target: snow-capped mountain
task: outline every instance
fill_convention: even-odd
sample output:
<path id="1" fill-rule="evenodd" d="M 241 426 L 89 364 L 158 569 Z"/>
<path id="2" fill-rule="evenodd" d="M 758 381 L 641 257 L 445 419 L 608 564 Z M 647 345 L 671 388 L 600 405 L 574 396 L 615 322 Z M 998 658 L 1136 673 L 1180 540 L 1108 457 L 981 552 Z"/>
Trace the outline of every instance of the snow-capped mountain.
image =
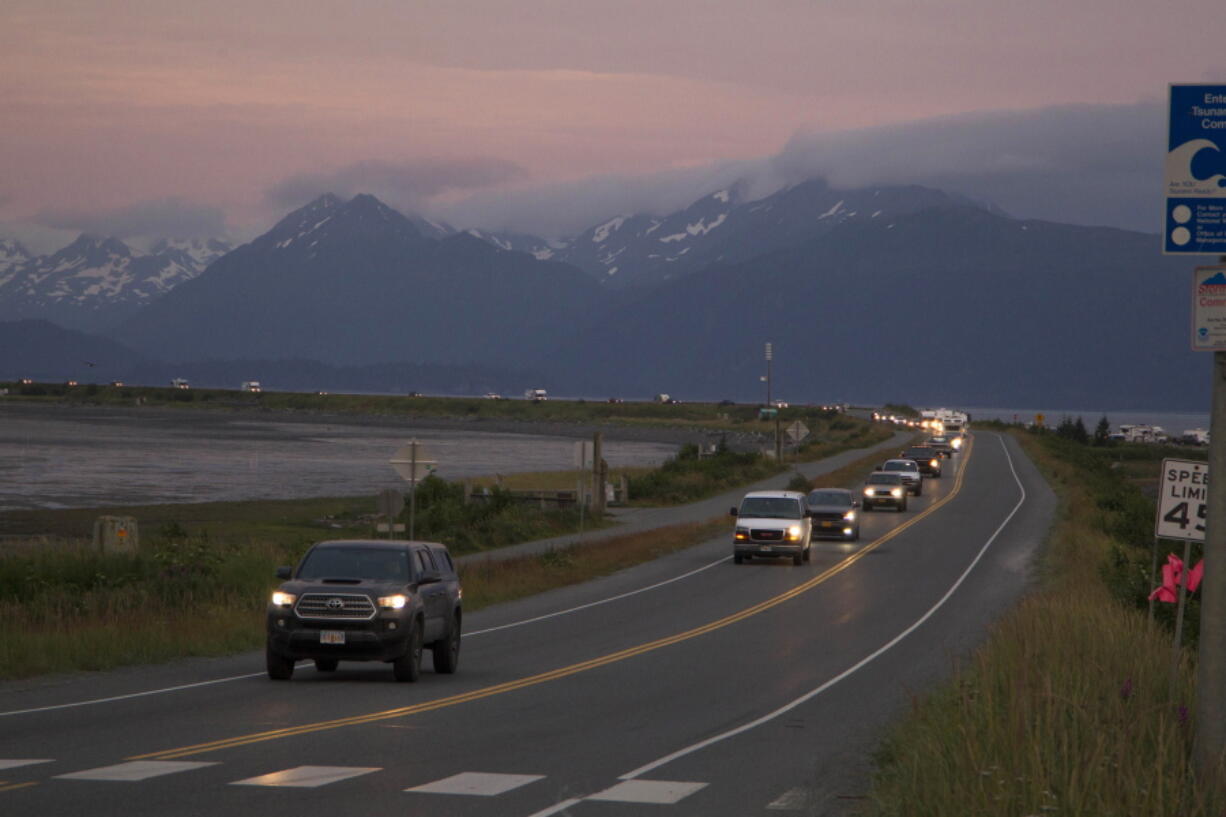
<path id="1" fill-rule="evenodd" d="M 528 343 L 548 331 L 574 328 L 600 293 L 599 286 L 576 268 L 507 251 L 463 232 L 435 239 L 410 218 L 365 193 L 346 201 L 330 193 L 285 216 L 271 230 L 220 258 L 203 274 L 149 305 L 132 325 L 113 335 L 144 354 L 178 360 L 261 358 L 305 358 L 336 365 L 421 361 L 509 365 L 527 354 Z"/>
<path id="2" fill-rule="evenodd" d="M 30 261 L 33 257 L 29 252 L 20 242 L 10 239 L 0 239 L 0 289 L 14 276 L 16 270 Z"/>
<path id="3" fill-rule="evenodd" d="M 546 258 L 572 264 L 594 276 L 609 288 L 655 286 L 716 263 L 730 264 L 799 244 L 827 233 L 847 221 L 886 219 L 936 206 L 971 203 L 959 197 L 922 187 L 883 187 L 848 190 L 834 190 L 821 180 L 809 180 L 756 200 L 747 200 L 738 185 L 712 192 L 679 211 L 663 216 L 636 214 L 619 216 L 594 226 L 574 238 L 551 242 L 536 237 L 469 230 L 470 234 L 501 247 L 532 253 L 539 259 Z"/>
<path id="4" fill-rule="evenodd" d="M 0 258 L 9 257 L 15 259 L 6 269 L 0 260 L 0 318 L 46 318 L 71 328 L 93 329 L 118 321 L 182 283 L 197 276 L 211 263 L 230 249 L 229 245 L 217 239 L 165 240 L 158 242 L 149 253 L 136 250 L 119 239 L 82 234 L 73 243 L 50 255 L 33 257 L 15 242 L 3 242 L 9 250 L 0 249 Z"/>

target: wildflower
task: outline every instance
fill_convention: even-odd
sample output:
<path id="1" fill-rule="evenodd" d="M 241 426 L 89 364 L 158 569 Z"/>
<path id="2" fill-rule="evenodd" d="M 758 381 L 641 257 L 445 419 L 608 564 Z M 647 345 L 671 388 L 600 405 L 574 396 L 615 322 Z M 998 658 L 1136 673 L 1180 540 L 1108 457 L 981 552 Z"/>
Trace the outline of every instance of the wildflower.
<path id="1" fill-rule="evenodd" d="M 1178 707 L 1177 717 L 1178 723 L 1182 726 L 1187 724 L 1189 717 L 1189 712 L 1186 706 L 1182 705 Z"/>
<path id="2" fill-rule="evenodd" d="M 1131 697 L 1133 690 L 1133 682 L 1131 678 L 1128 678 L 1120 688 L 1120 695 L 1122 699 L 1126 701 Z"/>

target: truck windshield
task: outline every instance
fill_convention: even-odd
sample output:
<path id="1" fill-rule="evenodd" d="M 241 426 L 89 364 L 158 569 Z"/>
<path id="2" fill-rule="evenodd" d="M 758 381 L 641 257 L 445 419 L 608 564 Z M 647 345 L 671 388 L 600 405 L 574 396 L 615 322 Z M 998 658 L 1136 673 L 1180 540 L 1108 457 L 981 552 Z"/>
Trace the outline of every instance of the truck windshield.
<path id="1" fill-rule="evenodd" d="M 383 548 L 334 548 L 316 548 L 305 559 L 298 573 L 300 579 L 342 578 L 367 579 L 408 583 L 410 576 L 406 551 Z"/>

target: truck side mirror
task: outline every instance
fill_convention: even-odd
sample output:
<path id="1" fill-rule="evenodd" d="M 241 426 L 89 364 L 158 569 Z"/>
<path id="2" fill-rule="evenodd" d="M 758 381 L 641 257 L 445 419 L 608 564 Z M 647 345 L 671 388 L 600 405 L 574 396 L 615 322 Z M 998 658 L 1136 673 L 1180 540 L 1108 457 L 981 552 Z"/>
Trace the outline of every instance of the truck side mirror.
<path id="1" fill-rule="evenodd" d="M 729 512 L 732 517 L 737 517 L 738 515 L 738 510 L 736 507 L 732 507 Z"/>
<path id="2" fill-rule="evenodd" d="M 292 576 L 292 567 L 288 566 L 278 566 L 276 569 L 276 578 L 283 580 L 289 580 Z"/>

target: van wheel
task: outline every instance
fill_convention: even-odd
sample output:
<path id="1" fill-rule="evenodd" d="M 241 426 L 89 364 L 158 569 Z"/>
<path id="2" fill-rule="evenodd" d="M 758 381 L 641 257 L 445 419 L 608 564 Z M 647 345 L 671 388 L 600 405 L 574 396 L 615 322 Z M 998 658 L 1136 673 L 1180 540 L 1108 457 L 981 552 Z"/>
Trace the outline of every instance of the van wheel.
<path id="1" fill-rule="evenodd" d="M 458 659 L 460 648 L 461 634 L 460 621 L 458 617 L 453 615 L 447 637 L 436 642 L 432 646 L 433 662 L 435 673 L 450 674 L 455 673 L 458 665 Z"/>
<path id="2" fill-rule="evenodd" d="M 420 678 L 421 661 L 423 649 L 422 641 L 423 637 L 420 621 L 415 621 L 409 640 L 409 645 L 405 654 L 393 662 L 393 669 L 395 680 L 405 682 L 415 682 Z"/>

